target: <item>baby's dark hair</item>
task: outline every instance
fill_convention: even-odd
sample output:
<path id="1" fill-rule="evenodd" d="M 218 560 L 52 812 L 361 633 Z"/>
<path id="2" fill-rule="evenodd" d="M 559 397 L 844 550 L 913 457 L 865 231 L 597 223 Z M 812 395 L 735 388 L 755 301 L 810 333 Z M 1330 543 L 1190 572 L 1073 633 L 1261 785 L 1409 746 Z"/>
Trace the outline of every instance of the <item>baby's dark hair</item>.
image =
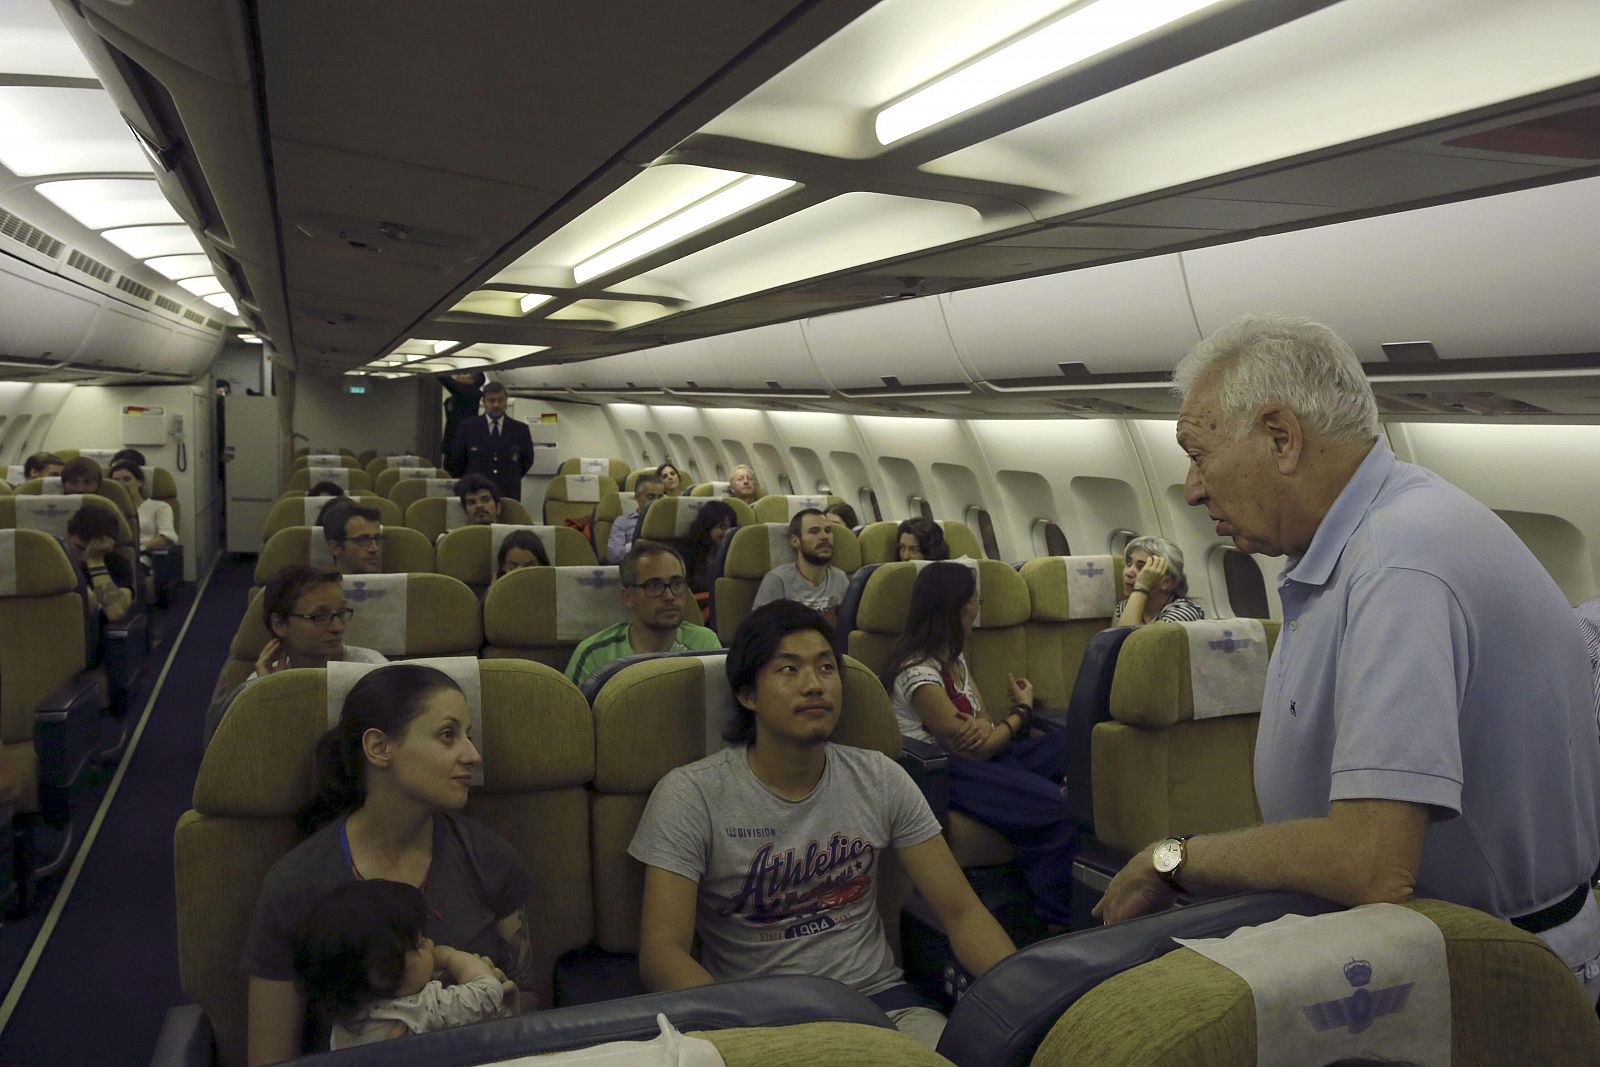
<path id="1" fill-rule="evenodd" d="M 393 996 L 403 976 L 406 953 L 417 946 L 423 934 L 426 909 L 422 891 L 408 884 L 376 879 L 350 882 L 330 891 L 311 910 L 293 931 L 292 946 L 296 983 L 309 1002 L 331 1022 L 347 1021 L 368 1004 Z"/>

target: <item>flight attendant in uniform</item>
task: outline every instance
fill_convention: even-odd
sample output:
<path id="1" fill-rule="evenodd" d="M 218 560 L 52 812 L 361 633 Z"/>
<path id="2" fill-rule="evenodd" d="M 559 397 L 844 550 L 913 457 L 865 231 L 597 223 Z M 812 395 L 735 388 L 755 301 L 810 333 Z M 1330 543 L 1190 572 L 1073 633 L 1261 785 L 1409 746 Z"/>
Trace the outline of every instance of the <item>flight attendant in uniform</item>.
<path id="1" fill-rule="evenodd" d="M 453 467 L 457 441 L 462 425 L 477 415 L 485 376 L 482 371 L 439 374 L 437 378 L 447 393 L 444 401 L 445 415 L 440 454 L 442 464 L 453 476 L 460 477 L 464 472 Z"/>
<path id="2" fill-rule="evenodd" d="M 484 389 L 482 395 L 484 414 L 467 420 L 457 434 L 449 468 L 463 476 L 474 473 L 486 476 L 498 486 L 502 498 L 520 499 L 522 478 L 531 467 L 533 447 L 531 432 L 527 424 L 507 416 L 508 395 L 504 384 L 492 381 Z"/>

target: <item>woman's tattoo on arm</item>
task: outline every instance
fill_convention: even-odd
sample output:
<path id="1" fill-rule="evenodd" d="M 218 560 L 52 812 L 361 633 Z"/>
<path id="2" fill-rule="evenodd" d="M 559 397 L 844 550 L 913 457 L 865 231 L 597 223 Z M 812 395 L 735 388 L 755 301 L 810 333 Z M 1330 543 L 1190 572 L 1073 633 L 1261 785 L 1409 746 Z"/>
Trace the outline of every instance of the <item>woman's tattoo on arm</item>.
<path id="1" fill-rule="evenodd" d="M 531 989 L 535 987 L 533 956 L 526 907 L 516 914 L 515 921 L 510 937 L 502 939 L 503 954 L 506 974 L 520 989 Z"/>

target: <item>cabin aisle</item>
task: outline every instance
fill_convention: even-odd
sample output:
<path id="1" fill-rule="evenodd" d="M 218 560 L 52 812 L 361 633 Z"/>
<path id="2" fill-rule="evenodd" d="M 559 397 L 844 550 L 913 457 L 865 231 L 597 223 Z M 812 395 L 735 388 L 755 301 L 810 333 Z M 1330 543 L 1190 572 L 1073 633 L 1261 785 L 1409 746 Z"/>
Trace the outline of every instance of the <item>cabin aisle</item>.
<path id="1" fill-rule="evenodd" d="M 175 821 L 188 809 L 201 755 L 202 718 L 214 683 L 248 597 L 254 561 L 225 555 L 218 561 L 79 878 L 16 1009 L 0 1037 L 0 1066 L 87 1064 L 147 1066 L 167 1008 L 184 1002 L 178 979 L 172 837 Z M 160 661 L 151 664 L 151 676 L 159 675 Z"/>

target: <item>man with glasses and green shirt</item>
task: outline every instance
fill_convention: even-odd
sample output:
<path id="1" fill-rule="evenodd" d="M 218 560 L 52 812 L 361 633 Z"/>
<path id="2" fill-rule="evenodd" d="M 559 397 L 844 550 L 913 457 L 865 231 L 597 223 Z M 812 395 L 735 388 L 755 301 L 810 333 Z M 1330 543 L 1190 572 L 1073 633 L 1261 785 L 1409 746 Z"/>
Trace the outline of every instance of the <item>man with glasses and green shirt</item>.
<path id="1" fill-rule="evenodd" d="M 621 602 L 633 613 L 633 622 L 619 622 L 588 637 L 575 649 L 565 674 L 580 686 L 606 663 L 637 654 L 720 649 L 721 643 L 713 630 L 684 620 L 684 598 L 688 587 L 683 562 L 676 551 L 660 543 L 638 540 L 623 558 L 619 568 Z"/>
<path id="2" fill-rule="evenodd" d="M 381 573 L 383 563 L 383 543 L 382 514 L 377 508 L 354 500 L 339 499 L 330 502 L 320 513 L 319 520 L 332 560 L 341 574 L 354 575 Z"/>

